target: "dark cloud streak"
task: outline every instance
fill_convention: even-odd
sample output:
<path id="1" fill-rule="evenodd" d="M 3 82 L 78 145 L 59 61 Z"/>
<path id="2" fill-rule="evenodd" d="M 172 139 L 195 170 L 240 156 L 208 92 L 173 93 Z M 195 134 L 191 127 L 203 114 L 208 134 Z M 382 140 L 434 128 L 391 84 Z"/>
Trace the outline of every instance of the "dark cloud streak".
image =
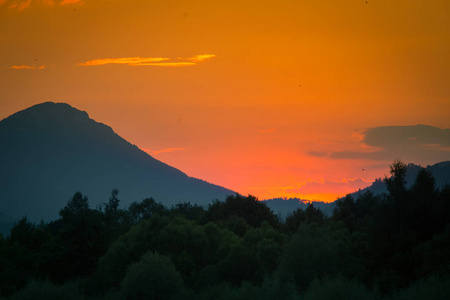
<path id="1" fill-rule="evenodd" d="M 348 151 L 330 152 L 327 156 L 333 159 L 358 159 L 381 160 L 393 160 L 397 158 L 412 161 L 419 161 L 423 159 L 441 161 L 450 160 L 450 129 L 442 129 L 434 126 L 418 124 L 410 126 L 387 126 L 371 128 L 364 133 L 363 143 L 369 146 L 381 149 L 377 151 L 367 152 Z M 326 153 L 322 152 L 310 151 L 308 154 L 315 157 L 324 157 Z"/>
<path id="2" fill-rule="evenodd" d="M 306 153 L 310 156 L 317 157 L 326 157 L 329 155 L 325 152 L 313 151 L 309 151 Z"/>
<path id="3" fill-rule="evenodd" d="M 381 147 L 385 149 L 391 149 L 401 147 L 414 147 L 429 144 L 439 145 L 442 147 L 450 147 L 450 129 L 442 129 L 428 125 L 417 124 L 419 125 L 407 126 L 389 126 L 372 128 L 367 130 L 364 137 L 363 142 L 370 146 Z"/>

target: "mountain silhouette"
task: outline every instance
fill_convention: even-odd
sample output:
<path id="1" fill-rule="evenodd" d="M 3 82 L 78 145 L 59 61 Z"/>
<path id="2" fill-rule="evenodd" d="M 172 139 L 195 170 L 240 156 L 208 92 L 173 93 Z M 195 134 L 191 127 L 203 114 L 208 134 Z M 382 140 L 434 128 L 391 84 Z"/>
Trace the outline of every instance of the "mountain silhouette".
<path id="1" fill-rule="evenodd" d="M 94 208 L 108 201 L 112 189 L 117 188 L 120 192 L 121 206 L 126 207 L 133 201 L 139 202 L 145 198 L 152 197 L 166 206 L 189 201 L 193 204 L 205 205 L 216 199 L 222 200 L 228 195 L 236 193 L 228 189 L 188 176 L 184 173 L 152 157 L 116 134 L 110 127 L 92 120 L 86 112 L 78 110 L 67 104 L 47 102 L 36 105 L 12 115 L 0 121 L 0 212 L 15 219 L 25 216 L 34 221 L 57 219 L 59 211 L 78 190 L 88 197 L 90 206 Z"/>
<path id="2" fill-rule="evenodd" d="M 295 210 L 300 208 L 305 210 L 310 202 L 310 201 L 297 198 L 284 199 L 282 198 L 274 198 L 272 199 L 263 200 L 269 208 L 270 208 L 283 219 Z M 450 161 L 445 161 L 424 167 L 432 174 L 435 179 L 436 187 L 441 188 L 450 183 Z M 382 178 L 377 178 L 371 185 L 363 189 L 360 189 L 350 194 L 355 200 L 366 192 L 369 191 L 376 195 L 379 195 L 388 192 L 385 182 Z M 415 182 L 417 175 L 422 167 L 411 163 L 407 165 L 405 178 L 407 189 Z M 331 216 L 336 205 L 336 201 L 330 203 L 318 202 L 313 202 L 313 205 L 317 208 L 321 209 L 327 216 Z M 336 200 L 344 200 L 344 196 Z"/>
<path id="3" fill-rule="evenodd" d="M 435 183 L 437 188 L 441 188 L 445 185 L 450 183 L 450 161 L 445 161 L 424 167 L 411 163 L 406 166 L 406 175 L 405 173 L 406 187 L 409 188 L 415 182 L 417 175 L 422 168 L 424 168 L 432 174 L 435 179 Z M 365 192 L 369 191 L 376 195 L 387 193 L 387 189 L 384 180 L 381 178 L 377 178 L 371 185 L 363 189 L 362 189 L 350 194 L 356 199 L 360 195 L 364 194 Z"/>

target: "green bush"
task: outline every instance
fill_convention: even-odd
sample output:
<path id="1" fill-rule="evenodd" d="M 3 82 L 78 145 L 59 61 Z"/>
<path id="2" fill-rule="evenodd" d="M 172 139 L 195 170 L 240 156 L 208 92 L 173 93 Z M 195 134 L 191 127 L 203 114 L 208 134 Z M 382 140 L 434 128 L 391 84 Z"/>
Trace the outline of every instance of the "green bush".
<path id="1" fill-rule="evenodd" d="M 141 257 L 140 261 L 131 265 L 127 270 L 125 278 L 123 279 L 122 286 L 120 293 L 125 299 L 170 299 L 174 297 L 178 294 L 184 291 L 182 276 L 174 267 L 170 259 L 166 256 L 162 256 L 157 253 L 149 251 Z"/>
<path id="2" fill-rule="evenodd" d="M 330 278 L 328 277 L 322 280 L 314 279 L 305 294 L 303 300 L 363 300 L 372 300 L 379 299 L 376 295 L 376 293 L 368 291 L 362 284 L 356 281 L 352 280 L 348 280 L 338 276 L 339 277 Z"/>
<path id="3" fill-rule="evenodd" d="M 69 300 L 82 299 L 75 284 L 71 283 L 67 283 L 61 286 L 55 285 L 49 281 L 40 282 L 38 281 L 30 281 L 28 285 L 14 296 L 9 299 L 14 300 L 37 300 L 41 299 L 46 300 L 58 300 L 62 299 Z"/>
<path id="4" fill-rule="evenodd" d="M 393 300 L 445 300 L 450 299 L 450 276 L 445 277 L 441 278 L 436 276 L 431 276 L 430 278 L 417 282 L 411 285 L 407 288 L 398 292 L 393 294 L 391 298 Z"/>
<path id="5" fill-rule="evenodd" d="M 300 224 L 297 232 L 285 246 L 281 259 L 279 269 L 281 280 L 293 280 L 300 289 L 307 287 L 314 277 L 321 278 L 327 275 L 329 276 L 338 274 L 343 266 L 342 255 L 345 249 L 348 238 L 348 232 L 337 229 L 331 226 L 319 226 L 315 223 L 304 223 Z"/>

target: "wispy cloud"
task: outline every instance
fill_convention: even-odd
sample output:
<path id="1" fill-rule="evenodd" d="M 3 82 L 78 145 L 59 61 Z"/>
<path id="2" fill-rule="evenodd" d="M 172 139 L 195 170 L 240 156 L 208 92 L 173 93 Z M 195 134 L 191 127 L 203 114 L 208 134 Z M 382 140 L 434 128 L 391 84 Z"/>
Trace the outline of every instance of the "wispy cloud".
<path id="1" fill-rule="evenodd" d="M 133 57 L 130 57 L 126 58 L 113 58 L 101 59 L 91 60 L 83 63 L 79 63 L 78 65 L 87 66 L 94 66 L 110 64 L 121 64 L 132 65 L 153 64 L 155 63 L 169 60 L 169 58 L 165 58 L 157 57 L 149 58 Z"/>
<path id="2" fill-rule="evenodd" d="M 0 5 L 5 5 L 11 9 L 14 9 L 20 11 L 29 8 L 34 5 L 39 6 L 52 6 L 57 5 L 78 4 L 83 4 L 83 0 L 0 0 Z"/>
<path id="3" fill-rule="evenodd" d="M 192 61 L 197 63 L 200 62 L 210 59 L 215 57 L 215 55 L 211 54 L 205 54 L 201 55 L 196 55 L 190 58 L 187 58 L 187 60 Z"/>
<path id="4" fill-rule="evenodd" d="M 215 56 L 211 54 L 206 54 L 202 55 L 197 55 L 193 57 L 187 58 L 177 58 L 177 60 L 171 60 L 170 58 L 158 57 L 149 57 L 145 58 L 139 57 L 113 58 L 97 59 L 77 64 L 83 66 L 95 66 L 111 64 L 118 64 L 132 66 L 151 66 L 174 67 L 180 67 L 191 66 L 196 65 Z"/>
<path id="5" fill-rule="evenodd" d="M 328 155 L 328 153 L 327 152 L 313 151 L 309 151 L 306 153 L 310 156 L 317 157 L 321 158 L 319 157 L 327 157 Z"/>
<path id="6" fill-rule="evenodd" d="M 148 148 L 142 148 L 140 149 L 147 153 L 151 155 L 157 155 L 163 153 L 172 153 L 178 151 L 183 151 L 188 149 L 186 148 L 165 148 L 158 150 L 152 150 Z"/>
<path id="7" fill-rule="evenodd" d="M 150 63 L 138 64 L 141 66 L 155 66 L 172 67 L 180 67 L 191 66 L 196 65 L 196 63 L 186 62 L 165 62 L 163 63 Z"/>
<path id="8" fill-rule="evenodd" d="M 83 2 L 83 0 L 64 0 L 60 2 L 61 5 L 70 4 L 74 4 Z"/>
<path id="9" fill-rule="evenodd" d="M 277 128 L 266 128 L 268 129 L 264 129 L 258 130 L 258 133 L 264 134 L 268 134 L 273 133 L 277 131 Z"/>
<path id="10" fill-rule="evenodd" d="M 12 2 L 9 6 L 10 8 L 19 10 L 23 10 L 30 7 L 31 5 L 32 0 L 25 0 L 21 1 L 9 1 Z M 7 2 L 6 0 L 5 4 Z"/>
<path id="11" fill-rule="evenodd" d="M 360 178 L 345 178 L 341 180 L 319 180 L 321 181 L 314 180 L 310 180 L 306 182 L 300 183 L 295 187 L 292 187 L 286 190 L 287 193 L 309 194 L 313 194 L 320 190 L 321 191 L 332 191 L 341 193 L 345 193 L 349 190 L 354 190 L 359 188 L 363 188 L 371 184 L 374 180 L 367 180 L 364 178 L 358 177 Z"/>
<path id="12" fill-rule="evenodd" d="M 7 69 L 24 70 L 34 70 L 38 69 L 40 70 L 46 68 L 43 66 L 37 67 L 25 65 L 17 66 L 13 65 L 15 66 L 7 67 Z"/>
<path id="13" fill-rule="evenodd" d="M 148 66 L 171 67 L 181 67 L 192 66 L 197 65 L 211 58 L 215 57 L 215 55 L 209 54 L 202 55 L 198 55 L 188 58 L 177 58 L 175 61 L 170 58 L 162 57 L 136 57 L 114 58 L 109 58 L 90 60 L 82 63 L 78 63 L 78 65 L 83 66 L 99 66 L 111 64 L 123 65 L 132 66 Z M 24 65 L 17 66 L 13 65 L 15 66 L 7 67 L 7 69 L 29 69 L 27 70 L 43 69 L 46 67 L 42 66 L 39 67 Z M 67 0 L 70 1 L 76 1 L 74 0 Z"/>

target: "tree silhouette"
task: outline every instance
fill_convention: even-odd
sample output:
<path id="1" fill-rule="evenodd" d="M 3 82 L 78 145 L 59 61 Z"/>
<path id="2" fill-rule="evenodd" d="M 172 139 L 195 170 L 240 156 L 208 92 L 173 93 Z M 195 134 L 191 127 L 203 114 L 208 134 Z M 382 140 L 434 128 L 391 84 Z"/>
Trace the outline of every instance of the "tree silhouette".
<path id="1" fill-rule="evenodd" d="M 104 213 L 105 215 L 105 220 L 108 225 L 117 224 L 119 221 L 119 206 L 120 200 L 117 198 L 119 191 L 118 189 L 113 189 L 111 193 L 111 197 L 109 199 L 108 203 L 105 203 Z"/>
<path id="2" fill-rule="evenodd" d="M 401 160 L 397 159 L 393 163 L 390 167 L 390 172 L 391 176 L 390 178 L 386 177 L 384 181 L 391 196 L 394 197 L 400 197 L 406 190 L 406 166 Z"/>
<path id="3" fill-rule="evenodd" d="M 88 199 L 87 197 L 83 196 L 81 192 L 76 192 L 72 198 L 63 209 L 61 209 L 59 213 L 63 220 L 63 221 L 67 221 L 74 217 L 81 217 L 87 212 L 89 208 Z"/>
<path id="4" fill-rule="evenodd" d="M 77 192 L 64 208 L 60 210 L 61 221 L 63 226 L 58 236 L 61 240 L 62 248 L 56 250 L 61 253 L 54 253 L 56 260 L 53 262 L 60 266 L 53 275 L 56 280 L 65 280 L 89 274 L 95 270 L 96 264 L 98 257 L 104 253 L 106 244 L 105 238 L 102 234 L 104 226 L 103 223 L 103 216 L 100 211 L 89 209 L 88 198 Z"/>

